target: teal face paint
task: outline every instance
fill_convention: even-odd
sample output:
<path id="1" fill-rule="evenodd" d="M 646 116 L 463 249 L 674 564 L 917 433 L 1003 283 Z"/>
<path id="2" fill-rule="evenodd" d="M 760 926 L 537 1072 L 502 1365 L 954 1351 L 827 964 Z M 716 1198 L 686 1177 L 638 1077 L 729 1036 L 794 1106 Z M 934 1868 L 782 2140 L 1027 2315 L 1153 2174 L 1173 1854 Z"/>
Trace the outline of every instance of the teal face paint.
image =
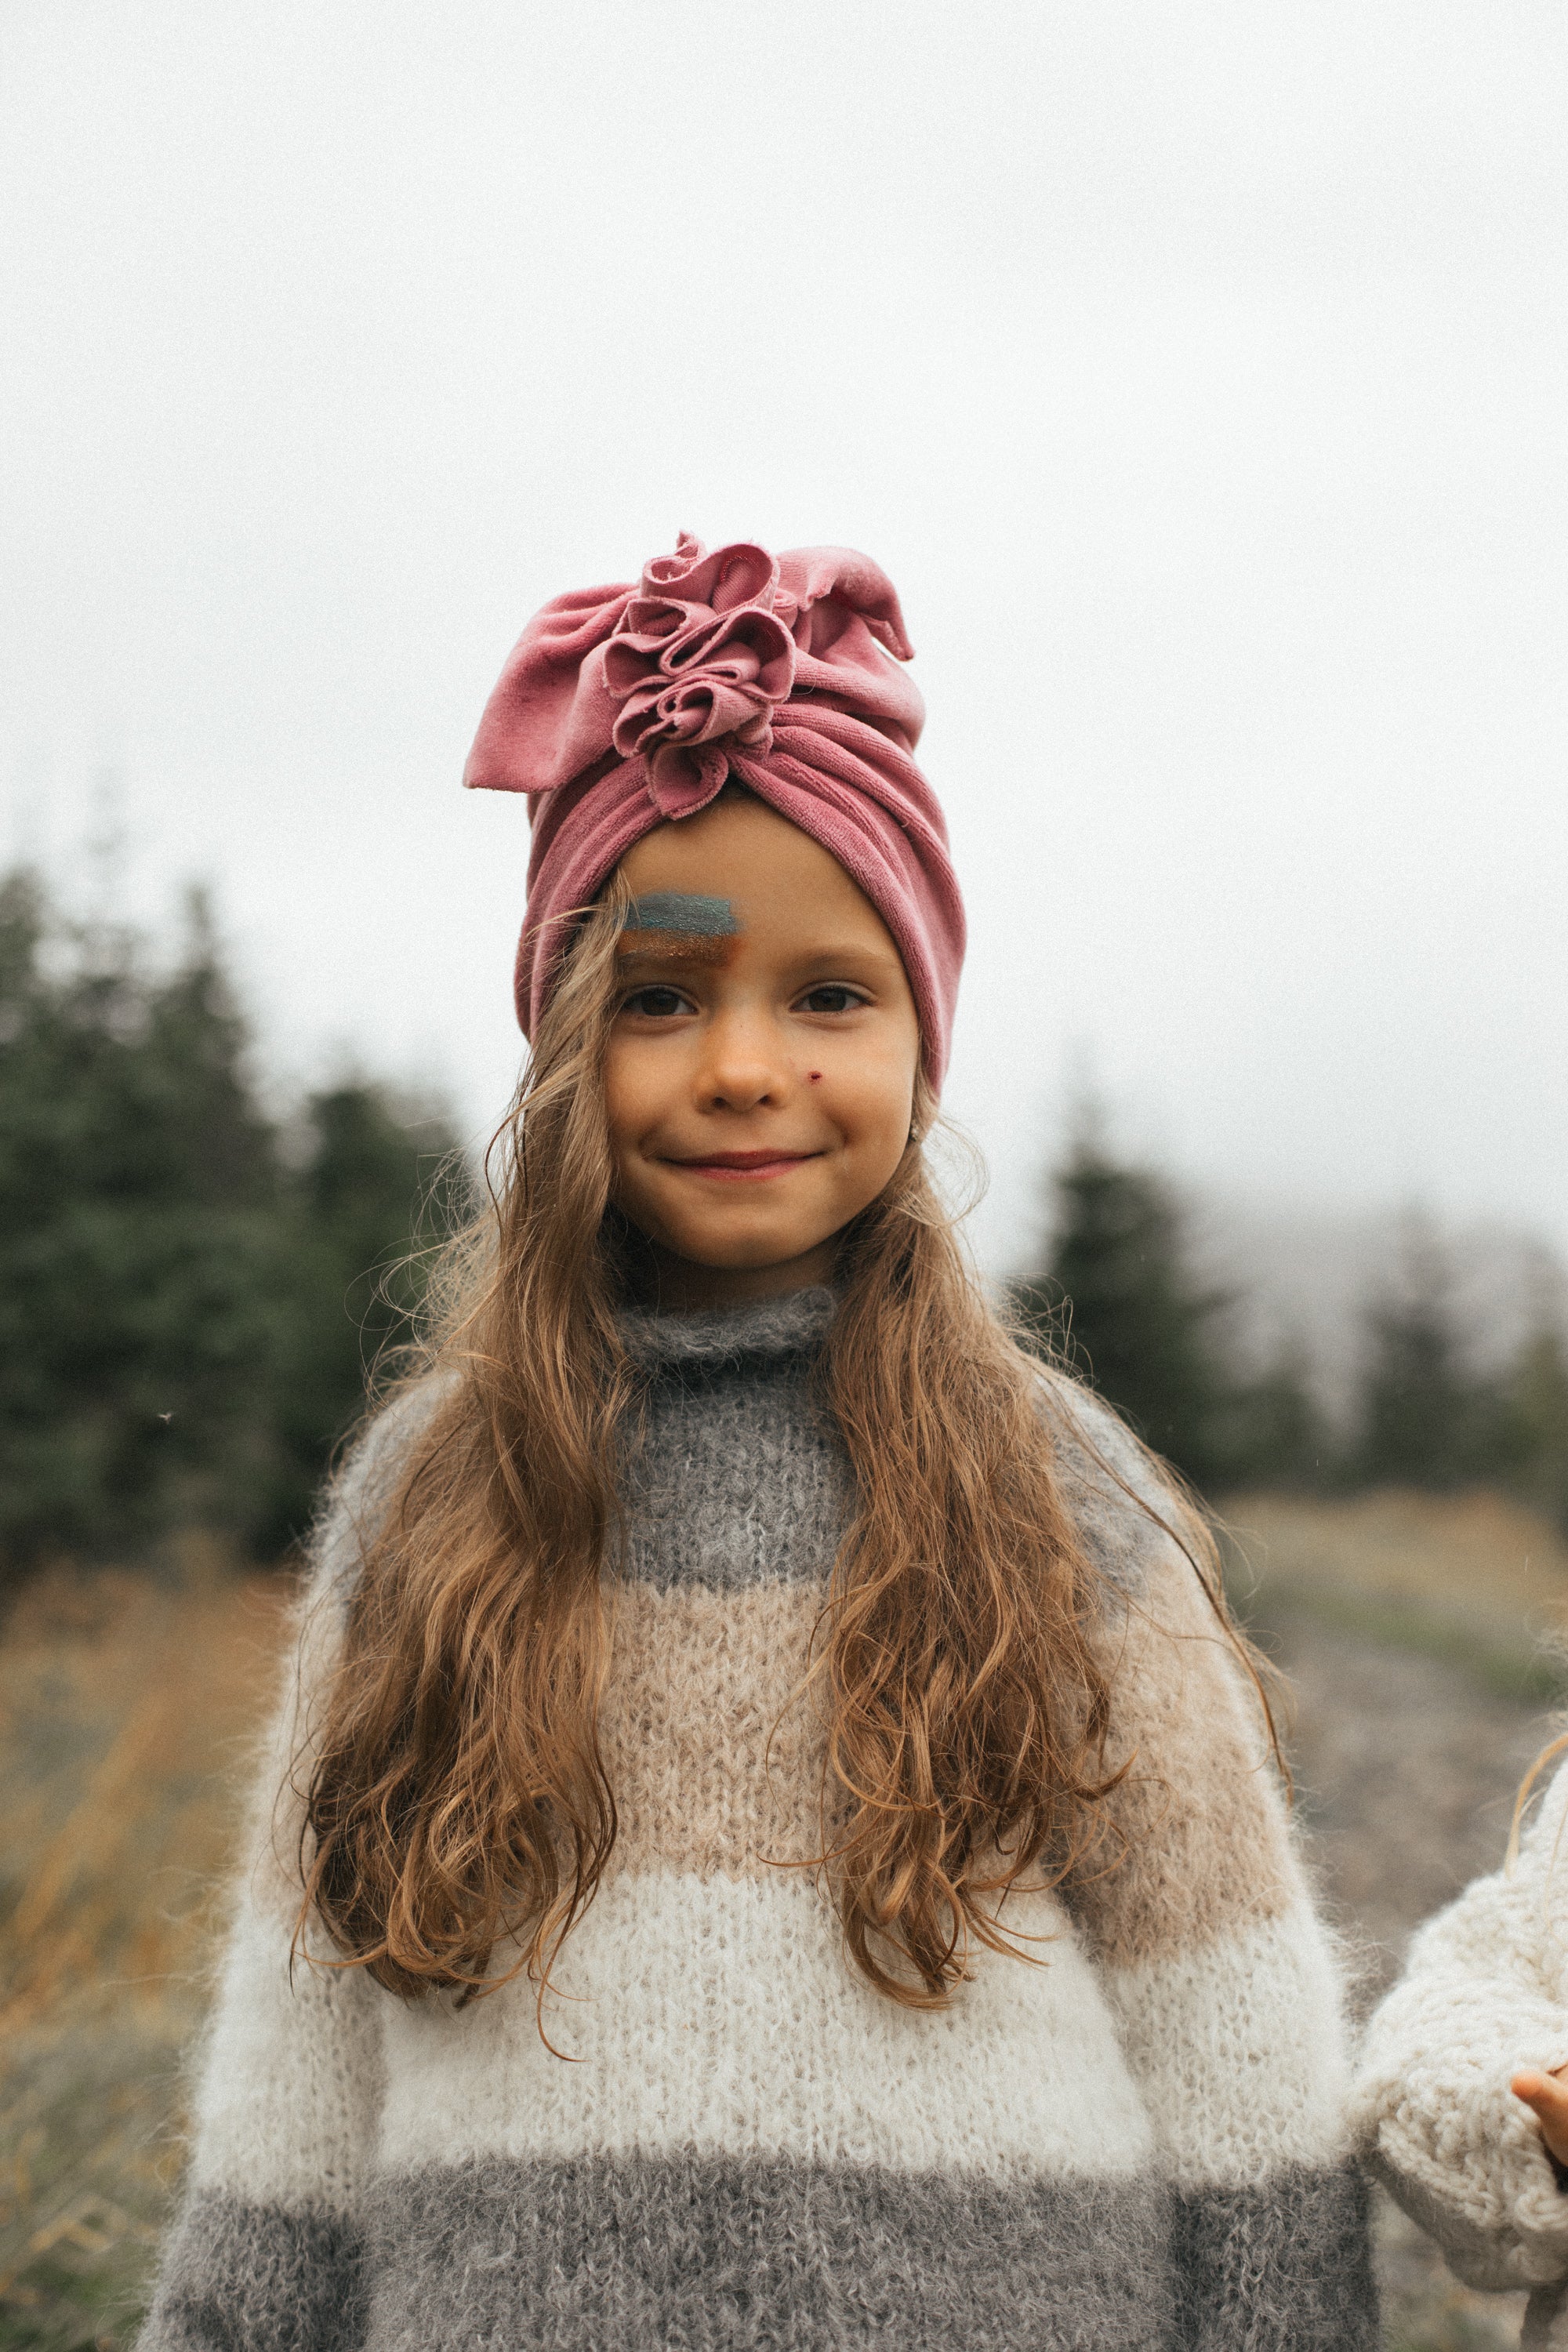
<path id="1" fill-rule="evenodd" d="M 658 891 L 634 900 L 626 913 L 624 928 L 629 930 L 660 931 L 691 937 L 720 939 L 735 936 L 742 929 L 729 900 L 721 898 Z"/>

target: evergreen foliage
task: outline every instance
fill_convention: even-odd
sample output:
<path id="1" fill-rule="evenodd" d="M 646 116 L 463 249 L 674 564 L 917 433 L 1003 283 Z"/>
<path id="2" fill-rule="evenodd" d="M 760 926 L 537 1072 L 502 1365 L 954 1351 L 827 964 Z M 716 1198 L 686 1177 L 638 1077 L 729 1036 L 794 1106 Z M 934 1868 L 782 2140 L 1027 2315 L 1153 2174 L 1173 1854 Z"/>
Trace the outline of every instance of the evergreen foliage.
<path id="1" fill-rule="evenodd" d="M 1453 1301 L 1451 1274 L 1436 1239 L 1422 1224 L 1414 1222 L 1406 1228 L 1401 1263 L 1392 1282 L 1372 1303 L 1365 1313 L 1369 1345 L 1358 1414 L 1361 1483 L 1413 1485 L 1437 1489 L 1456 1487 L 1488 1465 L 1488 1403 L 1483 1386 L 1468 1370 Z"/>
<path id="2" fill-rule="evenodd" d="M 366 1273 L 407 1250 L 421 1173 L 432 1173 L 449 1143 L 437 1124 L 412 1119 L 382 1087 L 362 1083 L 315 1097 L 306 1109 L 302 1152 L 292 1156 L 260 1103 L 247 1066 L 247 1041 L 204 901 L 192 898 L 183 955 L 172 973 L 150 969 L 142 943 L 124 931 L 73 929 L 55 917 L 35 878 L 16 873 L 0 884 L 0 1578 L 48 1550 L 105 1551 L 144 1545 L 183 1523 L 215 1526 L 258 1550 L 278 1549 L 308 1517 L 312 1490 L 333 1443 L 357 1414 L 363 1389 L 363 1346 L 405 1336 L 416 1287 L 373 1313 Z"/>
<path id="3" fill-rule="evenodd" d="M 280 1339 L 277 1431 L 285 1467 L 278 1507 L 297 1522 L 320 1476 L 323 1431 L 336 1436 L 353 1420 L 368 1366 L 394 1361 L 413 1339 L 428 1253 L 468 1212 L 467 1181 L 441 1120 L 392 1097 L 384 1087 L 363 1080 L 314 1094 L 305 1109 L 307 1152 L 287 1202 L 289 1314 Z"/>
<path id="4" fill-rule="evenodd" d="M 1343 1466 L 1348 1484 L 1405 1484 L 1440 1491 L 1485 1482 L 1511 1490 L 1568 1531 L 1568 1347 L 1564 1336 L 1561 1279 L 1545 1262 L 1536 1268 L 1534 1322 L 1509 1363 L 1487 1372 L 1473 1365 L 1444 1251 L 1423 1220 L 1408 1223 L 1395 1279 L 1378 1293 L 1366 1310 L 1368 1347 L 1352 1437 Z"/>
<path id="5" fill-rule="evenodd" d="M 1047 1269 L 1014 1286 L 1013 1305 L 1024 1322 L 1116 1406 L 1153 1447 L 1199 1485 L 1215 1485 L 1230 1475 L 1234 1441 L 1219 1322 L 1226 1297 L 1198 1286 L 1189 1272 L 1182 1213 L 1168 1187 L 1149 1171 L 1116 1163 L 1095 1134 L 1079 1134 L 1056 1180 L 1056 1225 Z"/>
<path id="6" fill-rule="evenodd" d="M 1310 1490 L 1322 1486 L 1333 1475 L 1338 1465 L 1339 1444 L 1313 1389 L 1310 1359 L 1299 1339 L 1288 1336 L 1259 1377 L 1232 1380 L 1227 1397 L 1228 1476 L 1237 1486 Z"/>
<path id="7" fill-rule="evenodd" d="M 1438 1490 L 1487 1482 L 1510 1489 L 1568 1528 L 1568 1344 L 1547 1269 L 1540 1270 L 1541 1314 L 1512 1363 L 1488 1376 L 1472 1366 L 1444 1252 L 1419 1220 L 1407 1225 L 1398 1266 L 1365 1308 L 1366 1352 L 1349 1427 L 1336 1428 L 1323 1411 L 1304 1348 L 1289 1335 L 1262 1371 L 1237 1360 L 1226 1309 L 1232 1302 L 1196 1278 L 1180 1202 L 1157 1174 L 1117 1160 L 1092 1126 L 1078 1135 L 1054 1180 L 1052 1233 L 1045 1270 L 1011 1286 L 1015 1312 L 1043 1349 L 1067 1360 L 1180 1470 L 1210 1493 L 1249 1486 L 1310 1489 L 1401 1484 Z"/>
<path id="8" fill-rule="evenodd" d="M 1496 1419 L 1495 1456 L 1503 1477 L 1568 1534 L 1568 1349 L 1561 1326 L 1542 1318 L 1524 1340 L 1503 1381 Z"/>

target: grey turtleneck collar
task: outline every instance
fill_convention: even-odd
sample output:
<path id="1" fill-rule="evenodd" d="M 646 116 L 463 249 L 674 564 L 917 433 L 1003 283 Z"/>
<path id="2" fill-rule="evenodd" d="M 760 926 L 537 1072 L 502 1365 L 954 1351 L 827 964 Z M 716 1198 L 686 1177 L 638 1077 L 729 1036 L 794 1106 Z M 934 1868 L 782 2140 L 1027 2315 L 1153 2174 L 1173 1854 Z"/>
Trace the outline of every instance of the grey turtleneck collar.
<path id="1" fill-rule="evenodd" d="M 850 1511 L 853 1483 L 842 1444 L 813 1394 L 811 1376 L 816 1353 L 837 1307 L 834 1292 L 818 1287 L 733 1309 L 661 1314 L 627 1309 L 620 1319 L 628 1349 L 650 1372 L 636 1444 L 626 1465 L 627 1572 L 667 1590 L 692 1584 L 733 1591 L 769 1581 L 824 1578 L 830 1568 Z"/>
<path id="2" fill-rule="evenodd" d="M 626 1349 L 636 1360 L 647 1363 L 726 1363 L 815 1352 L 831 1323 L 837 1301 L 831 1288 L 815 1286 L 783 1297 L 728 1308 L 677 1312 L 634 1308 L 624 1309 L 618 1318 Z"/>

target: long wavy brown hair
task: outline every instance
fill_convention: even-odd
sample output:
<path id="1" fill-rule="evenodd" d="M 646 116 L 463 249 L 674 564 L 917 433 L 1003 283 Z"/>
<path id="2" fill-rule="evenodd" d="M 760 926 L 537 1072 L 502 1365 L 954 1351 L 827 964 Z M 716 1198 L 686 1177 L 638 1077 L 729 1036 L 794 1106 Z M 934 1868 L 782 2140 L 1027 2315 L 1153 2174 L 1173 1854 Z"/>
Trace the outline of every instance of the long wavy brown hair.
<path id="1" fill-rule="evenodd" d="M 616 1471 L 637 1437 L 641 1381 L 616 1324 L 634 1242 L 616 1211 L 600 1072 L 617 1000 L 616 949 L 626 894 L 616 882 L 577 929 L 512 1111 L 491 1150 L 489 1206 L 440 1266 L 416 1412 L 423 1414 L 378 1523 L 372 1513 L 338 1662 L 301 1770 L 303 1902 L 297 1947 L 318 1914 L 345 1963 L 410 1997 L 439 1986 L 473 1996 L 527 1970 L 542 1990 L 553 1954 L 594 1897 L 616 1838 L 616 1814 L 596 1735 L 623 1534 Z M 938 2006 L 964 1972 L 973 1944 L 1017 1950 L 998 1919 L 998 1899 L 1021 1880 L 1055 1882 L 1096 1832 L 1112 1703 L 1100 1588 L 1059 1496 L 1038 1370 L 989 1307 L 935 1193 L 922 1145 L 935 1106 L 921 1089 L 910 1143 L 890 1184 L 840 1237 L 837 1311 L 817 1370 L 820 1405 L 847 1448 L 858 1505 L 835 1560 L 813 1654 L 826 1729 L 823 1851 L 851 1954 L 874 1986 L 907 2005 Z"/>

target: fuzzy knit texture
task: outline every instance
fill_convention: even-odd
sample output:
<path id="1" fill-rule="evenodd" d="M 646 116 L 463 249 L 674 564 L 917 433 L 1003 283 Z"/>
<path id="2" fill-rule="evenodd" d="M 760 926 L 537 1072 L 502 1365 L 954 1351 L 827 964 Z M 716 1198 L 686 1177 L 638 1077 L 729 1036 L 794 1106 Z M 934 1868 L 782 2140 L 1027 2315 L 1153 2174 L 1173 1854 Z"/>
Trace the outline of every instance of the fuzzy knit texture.
<path id="1" fill-rule="evenodd" d="M 601 1729 L 621 1831 L 601 1893 L 562 1951 L 542 2042 L 525 1980 L 458 2010 L 444 1996 L 405 2003 L 359 1972 L 289 1967 L 289 1822 L 271 1829 L 270 1800 L 331 1651 L 359 1555 L 407 1433 L 384 1418 L 342 1479 L 321 1531 L 296 1678 L 262 1768 L 256 1863 L 245 1876 L 198 2087 L 187 2199 L 167 2247 L 142 2352 L 822 2352 L 852 2346 L 889 2352 L 1368 2352 L 1377 2338 L 1363 2193 L 1344 2127 L 1339 1975 L 1296 1863 L 1252 1708 L 1184 1559 L 1093 1457 L 1097 1450 L 1135 1484 L 1148 1475 L 1114 1420 L 1064 1382 L 1044 1383 L 1068 1501 L 1108 1582 L 1106 1636 L 1121 1656 L 1116 1747 L 1137 1759 L 1113 1802 L 1133 1842 L 1128 1860 L 1060 1893 L 1015 1895 L 1006 1913 L 1040 1960 L 983 1952 L 947 2011 L 918 2013 L 879 1996 L 848 1962 L 831 1895 L 800 1863 L 817 1852 L 822 1725 L 798 1685 L 852 1492 L 847 1457 L 815 1405 L 809 1374 L 834 1302 L 811 1293 L 733 1313 L 626 1318 L 652 1382 L 645 1447 L 626 1475 L 632 1528 Z"/>
<path id="2" fill-rule="evenodd" d="M 1478 1880 L 1415 1937 L 1405 1976 L 1373 2017 L 1353 2092 L 1352 2115 L 1373 2168 L 1408 2212 L 1437 2239 L 1457 2274 L 1481 2289 L 1531 2289 L 1523 2343 L 1568 2352 L 1568 2195 L 1560 2188 L 1532 2114 L 1510 2093 L 1510 2077 L 1526 2067 L 1549 2071 L 1568 2063 L 1568 1773 L 1565 1768 L 1553 1780 L 1523 1838 L 1515 1866 Z"/>

